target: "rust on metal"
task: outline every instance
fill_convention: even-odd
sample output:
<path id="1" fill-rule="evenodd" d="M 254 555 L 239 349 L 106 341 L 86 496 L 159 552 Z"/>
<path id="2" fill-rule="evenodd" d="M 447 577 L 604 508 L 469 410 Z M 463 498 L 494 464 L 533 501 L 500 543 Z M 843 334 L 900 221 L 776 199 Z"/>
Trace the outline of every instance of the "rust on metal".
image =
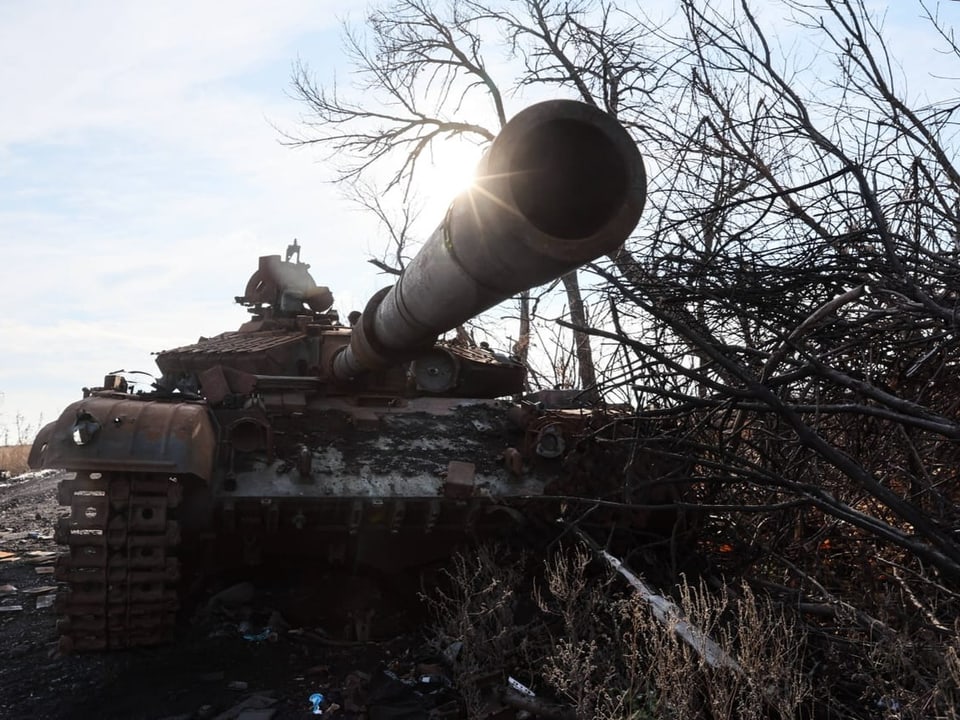
<path id="1" fill-rule="evenodd" d="M 467 498 L 474 495 L 475 489 L 476 468 L 473 463 L 458 461 L 450 461 L 447 468 L 444 486 L 444 493 L 446 497 L 455 498 Z"/>
<path id="2" fill-rule="evenodd" d="M 577 267 L 618 249 L 638 223 L 646 198 L 646 178 L 641 154 L 627 132 L 612 116 L 595 107 L 574 101 L 556 100 L 530 106 L 508 122 L 482 159 L 474 185 L 453 201 L 447 215 L 391 289 L 374 295 L 357 324 L 350 345 L 334 359 L 333 374 L 342 380 L 407 359 L 433 344 L 438 334 L 451 330 L 479 313 L 521 291 L 554 280 Z"/>
<path id="3" fill-rule="evenodd" d="M 56 579 L 69 585 L 69 590 L 58 595 L 56 606 L 59 616 L 60 646 L 63 651 L 123 648 L 156 644 L 169 639 L 174 628 L 180 567 L 175 553 L 180 532 L 168 513 L 181 501 L 180 493 L 170 489 L 177 484 L 176 478 L 136 473 L 78 473 L 74 479 L 64 482 L 60 489 L 60 502 L 70 506 L 70 514 L 60 526 L 58 541 L 66 545 L 69 553 L 58 555 L 56 567 Z"/>
<path id="4" fill-rule="evenodd" d="M 41 433 L 42 447 L 35 459 L 35 466 L 83 470 L 124 469 L 132 471 L 190 474 L 207 479 L 212 476 L 217 437 L 207 406 L 198 402 L 173 402 L 157 399 L 143 399 L 130 395 L 106 391 L 69 405 L 56 422 L 46 427 Z M 95 423 L 97 430 L 86 442 L 79 444 L 73 434 L 80 418 L 88 425 Z"/>

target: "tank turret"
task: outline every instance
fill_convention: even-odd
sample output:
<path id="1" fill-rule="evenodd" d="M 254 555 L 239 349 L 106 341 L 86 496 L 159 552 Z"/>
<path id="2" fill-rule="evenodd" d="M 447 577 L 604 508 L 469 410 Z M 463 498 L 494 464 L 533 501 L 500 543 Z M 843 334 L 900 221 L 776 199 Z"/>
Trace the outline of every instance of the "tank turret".
<path id="1" fill-rule="evenodd" d="M 264 256 L 237 301 L 247 306 L 254 317 L 238 330 L 158 353 L 162 387 L 203 394 L 213 405 L 258 388 L 273 397 L 286 382 L 292 392 L 308 387 L 332 395 L 364 393 L 426 394 L 468 397 L 494 397 L 519 393 L 524 388 L 524 368 L 511 360 L 480 348 L 436 342 L 437 337 L 516 293 L 550 281 L 619 247 L 637 225 L 645 200 L 645 176 L 641 154 L 621 124 L 600 109 L 574 101 L 558 100 L 531 105 L 508 122 L 479 164 L 474 184 L 452 202 L 444 219 L 393 285 L 376 293 L 349 327 L 340 324 L 329 289 L 317 285 L 300 258 L 300 247 L 294 240 L 283 261 L 278 255 Z"/>

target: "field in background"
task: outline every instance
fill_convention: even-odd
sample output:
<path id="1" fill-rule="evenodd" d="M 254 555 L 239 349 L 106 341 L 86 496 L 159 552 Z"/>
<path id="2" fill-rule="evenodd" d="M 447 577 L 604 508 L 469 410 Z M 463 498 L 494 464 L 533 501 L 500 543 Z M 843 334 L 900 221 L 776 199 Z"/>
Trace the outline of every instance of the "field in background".
<path id="1" fill-rule="evenodd" d="M 12 475 L 16 475 L 28 471 L 27 461 L 30 449 L 30 445 L 26 444 L 20 445 L 0 446 L 0 472 L 6 471 Z"/>

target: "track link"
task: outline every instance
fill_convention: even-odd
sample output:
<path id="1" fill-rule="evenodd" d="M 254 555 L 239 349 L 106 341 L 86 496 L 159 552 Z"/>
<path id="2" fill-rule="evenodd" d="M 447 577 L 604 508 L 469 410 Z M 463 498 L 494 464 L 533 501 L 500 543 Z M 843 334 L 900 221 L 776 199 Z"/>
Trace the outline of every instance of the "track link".
<path id="1" fill-rule="evenodd" d="M 58 488 L 59 503 L 70 507 L 70 514 L 59 521 L 55 540 L 68 549 L 57 557 L 56 578 L 67 586 L 58 595 L 56 603 L 61 651 L 67 652 L 155 645 L 169 640 L 175 625 L 178 606 L 177 587 L 181 566 L 175 554 L 179 543 L 179 529 L 170 512 L 179 505 L 182 493 L 177 479 L 161 474 L 118 472 L 84 472 L 61 482 Z"/>

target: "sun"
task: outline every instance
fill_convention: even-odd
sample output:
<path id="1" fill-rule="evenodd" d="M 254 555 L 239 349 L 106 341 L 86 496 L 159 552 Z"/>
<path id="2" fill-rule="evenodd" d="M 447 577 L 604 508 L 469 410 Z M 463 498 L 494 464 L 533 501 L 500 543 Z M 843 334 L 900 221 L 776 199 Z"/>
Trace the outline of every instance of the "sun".
<path id="1" fill-rule="evenodd" d="M 433 147 L 428 163 L 422 167 L 422 173 L 417 181 L 417 191 L 429 205 L 439 205 L 445 208 L 461 193 L 470 187 L 474 180 L 476 168 L 483 154 L 483 147 L 459 138 L 452 138 L 439 141 Z"/>

